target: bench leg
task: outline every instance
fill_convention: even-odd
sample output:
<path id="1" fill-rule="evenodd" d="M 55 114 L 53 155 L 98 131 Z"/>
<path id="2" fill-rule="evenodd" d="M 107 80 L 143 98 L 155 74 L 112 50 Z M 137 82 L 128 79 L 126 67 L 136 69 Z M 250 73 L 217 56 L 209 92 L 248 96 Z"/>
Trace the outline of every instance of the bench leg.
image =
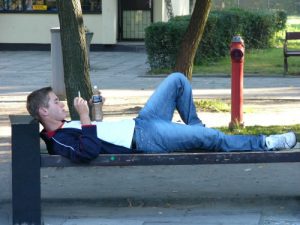
<path id="1" fill-rule="evenodd" d="M 39 127 L 38 123 L 26 124 L 12 124 L 12 195 L 12 213 L 13 225 L 19 224 L 41 225 L 41 199 L 40 176 L 40 142 L 38 133 L 39 131 Z"/>
<path id="2" fill-rule="evenodd" d="M 288 64 L 287 57 L 284 57 L 284 74 L 287 74 L 288 70 Z"/>

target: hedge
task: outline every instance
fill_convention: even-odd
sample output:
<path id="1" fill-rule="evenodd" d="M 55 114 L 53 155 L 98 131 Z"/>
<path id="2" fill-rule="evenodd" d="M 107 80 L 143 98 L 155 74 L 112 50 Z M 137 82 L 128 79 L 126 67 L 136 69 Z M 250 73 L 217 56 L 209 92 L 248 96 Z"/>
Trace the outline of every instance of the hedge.
<path id="1" fill-rule="evenodd" d="M 200 64 L 206 62 L 217 60 L 229 53 L 229 47 L 232 37 L 237 34 L 241 35 L 245 43 L 246 49 L 255 49 L 268 48 L 272 46 L 273 38 L 276 32 L 284 29 L 287 19 L 287 14 L 283 11 L 248 11 L 241 9 L 233 9 L 225 11 L 214 11 L 210 13 L 207 22 L 204 33 L 195 58 L 195 64 Z M 178 50 L 183 36 L 187 28 L 191 16 L 180 16 L 172 19 L 168 22 L 162 22 L 154 23 L 145 29 L 145 44 L 149 62 L 151 69 L 164 69 L 174 67 Z"/>

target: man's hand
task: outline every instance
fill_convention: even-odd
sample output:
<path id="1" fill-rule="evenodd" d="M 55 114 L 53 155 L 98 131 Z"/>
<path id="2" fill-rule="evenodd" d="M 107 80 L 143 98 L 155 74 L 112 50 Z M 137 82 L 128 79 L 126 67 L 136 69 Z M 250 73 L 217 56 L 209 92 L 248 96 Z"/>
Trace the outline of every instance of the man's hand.
<path id="1" fill-rule="evenodd" d="M 87 102 L 87 101 L 80 97 L 75 97 L 74 102 L 74 106 L 79 115 L 80 119 L 82 125 L 86 125 L 91 124 L 91 121 L 89 115 L 89 108 Z"/>

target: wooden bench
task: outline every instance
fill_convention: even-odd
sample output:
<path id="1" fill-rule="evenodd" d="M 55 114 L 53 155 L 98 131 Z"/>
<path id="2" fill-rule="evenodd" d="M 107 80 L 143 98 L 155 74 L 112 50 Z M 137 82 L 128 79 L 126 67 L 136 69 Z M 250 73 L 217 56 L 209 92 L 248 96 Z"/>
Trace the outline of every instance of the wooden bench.
<path id="1" fill-rule="evenodd" d="M 67 159 L 58 155 L 50 155 L 41 153 L 39 133 L 39 124 L 29 116 L 14 115 L 10 116 L 12 132 L 11 136 L 12 152 L 12 206 L 13 224 L 31 224 L 38 225 L 42 224 L 41 217 L 41 168 L 50 167 L 98 167 L 117 166 L 121 167 L 138 166 L 179 165 L 231 164 L 266 163 L 300 162 L 300 152 L 260 152 L 226 153 L 222 152 L 218 153 L 192 153 L 148 154 L 129 154 L 123 155 L 115 154 L 99 155 L 99 157 L 88 164 L 76 164 L 71 162 Z"/>
<path id="2" fill-rule="evenodd" d="M 286 32 L 283 48 L 284 58 L 284 73 L 287 74 L 288 70 L 288 60 L 287 62 L 288 57 L 293 56 L 300 56 L 300 48 L 299 50 L 291 49 L 288 48 L 288 42 L 291 40 L 300 40 L 300 32 Z"/>

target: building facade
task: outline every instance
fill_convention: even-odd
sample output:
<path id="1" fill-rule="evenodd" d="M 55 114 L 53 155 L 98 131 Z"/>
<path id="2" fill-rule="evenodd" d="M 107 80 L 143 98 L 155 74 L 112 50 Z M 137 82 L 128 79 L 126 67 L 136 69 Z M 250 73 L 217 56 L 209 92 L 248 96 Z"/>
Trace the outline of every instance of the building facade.
<path id="1" fill-rule="evenodd" d="M 92 44 L 97 45 L 114 45 L 121 41 L 135 41 L 144 39 L 144 28 L 155 22 L 168 20 L 168 8 L 165 0 L 81 0 L 83 14 L 84 24 L 90 31 L 94 33 Z M 59 27 L 59 22 L 56 4 L 56 0 L 2 0 L 0 4 L 0 28 L 1 32 L 0 39 L 0 47 L 7 46 L 49 46 L 51 42 L 51 28 L 55 27 Z M 189 14 L 189 10 L 190 0 L 171 0 L 173 15 L 185 15 Z"/>

